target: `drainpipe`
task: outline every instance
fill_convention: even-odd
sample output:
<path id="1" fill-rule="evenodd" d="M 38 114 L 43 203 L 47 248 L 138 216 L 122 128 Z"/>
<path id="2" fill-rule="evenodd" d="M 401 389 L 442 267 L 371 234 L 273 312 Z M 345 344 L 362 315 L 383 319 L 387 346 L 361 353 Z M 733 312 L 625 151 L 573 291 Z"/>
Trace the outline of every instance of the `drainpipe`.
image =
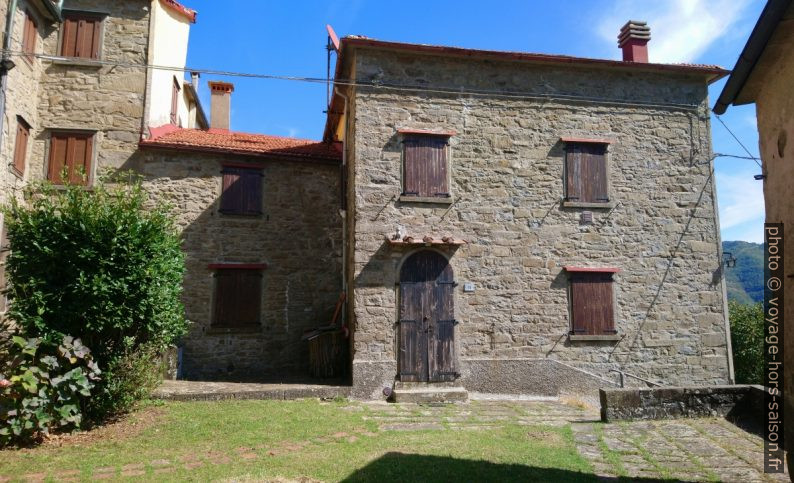
<path id="1" fill-rule="evenodd" d="M 17 8 L 18 0 L 11 0 L 7 11 L 6 26 L 3 42 L 3 48 L 4 52 L 2 56 L 2 61 L 0 61 L 0 158 L 2 155 L 2 150 L 4 139 L 4 124 L 6 112 L 6 98 L 8 79 L 8 72 L 15 66 L 8 53 L 10 47 L 14 24 L 14 19 Z"/>
<path id="2" fill-rule="evenodd" d="M 347 210 L 339 210 L 343 221 L 342 232 L 343 237 L 342 270 L 342 275 L 343 291 L 349 296 L 347 292 L 347 277 L 346 273 L 347 249 Z M 334 94 L 339 96 L 344 99 L 343 115 L 345 122 L 345 136 L 342 151 L 342 171 L 346 170 L 347 150 L 346 151 L 347 137 L 347 128 L 348 122 L 347 113 L 349 98 L 339 91 L 338 87 L 334 87 Z M 347 191 L 346 189 L 342 196 L 347 196 Z M 350 181 L 348 178 L 348 184 Z"/>

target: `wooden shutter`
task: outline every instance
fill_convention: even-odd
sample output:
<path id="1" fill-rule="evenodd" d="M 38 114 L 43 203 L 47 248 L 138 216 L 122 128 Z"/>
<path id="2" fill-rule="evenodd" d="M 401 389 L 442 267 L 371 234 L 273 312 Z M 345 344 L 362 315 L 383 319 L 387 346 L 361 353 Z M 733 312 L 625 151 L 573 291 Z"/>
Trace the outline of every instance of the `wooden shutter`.
<path id="1" fill-rule="evenodd" d="M 16 138 L 13 162 L 13 166 L 19 175 L 23 175 L 25 170 L 25 165 L 29 135 L 29 126 L 20 118 L 18 118 L 18 126 Z"/>
<path id="2" fill-rule="evenodd" d="M 582 175 L 581 179 L 582 183 L 581 191 L 584 192 L 584 201 L 593 202 L 608 202 L 606 152 L 605 146 L 600 144 L 585 144 L 582 150 Z"/>
<path id="3" fill-rule="evenodd" d="M 567 143 L 566 148 L 566 200 L 592 203 L 609 202 L 608 191 L 606 153 L 606 145 L 594 143 Z"/>
<path id="4" fill-rule="evenodd" d="M 260 324 L 262 272 L 258 270 L 238 269 L 219 269 L 215 275 L 215 289 L 213 326 L 230 328 L 254 326 Z"/>
<path id="5" fill-rule="evenodd" d="M 35 54 L 37 35 L 37 26 L 34 20 L 29 13 L 26 12 L 22 42 L 22 52 L 29 54 Z M 27 60 L 32 60 L 33 56 L 26 56 Z"/>
<path id="6" fill-rule="evenodd" d="M 579 335 L 599 335 L 616 333 L 614 326 L 614 315 L 612 283 L 612 273 L 573 273 L 570 280 L 572 300 L 572 333 Z"/>
<path id="7" fill-rule="evenodd" d="M 173 80 L 172 97 L 170 116 L 170 121 L 172 125 L 177 125 L 178 117 L 178 105 L 179 94 L 181 89 L 178 81 L 175 77 Z"/>
<path id="8" fill-rule="evenodd" d="M 258 168 L 250 168 L 226 166 L 222 171 L 222 190 L 220 211 L 227 214 L 248 215 L 259 215 L 262 211 L 262 170 Z"/>
<path id="9" fill-rule="evenodd" d="M 449 169 L 447 155 L 448 138 L 444 136 L 418 135 L 405 138 L 403 142 L 404 148 L 404 183 L 403 196 L 429 197 L 449 197 Z"/>
<path id="10" fill-rule="evenodd" d="M 67 181 L 71 184 L 87 185 L 91 174 L 92 144 L 92 135 L 84 133 L 62 133 L 52 132 L 51 138 L 48 173 L 48 179 L 55 184 L 63 184 Z M 65 171 L 67 178 L 62 178 Z"/>
<path id="11" fill-rule="evenodd" d="M 65 18 L 63 22 L 63 30 L 61 48 L 61 55 L 67 57 L 74 57 L 90 59 L 98 59 L 101 39 L 101 28 L 102 20 L 96 17 L 75 15 Z"/>

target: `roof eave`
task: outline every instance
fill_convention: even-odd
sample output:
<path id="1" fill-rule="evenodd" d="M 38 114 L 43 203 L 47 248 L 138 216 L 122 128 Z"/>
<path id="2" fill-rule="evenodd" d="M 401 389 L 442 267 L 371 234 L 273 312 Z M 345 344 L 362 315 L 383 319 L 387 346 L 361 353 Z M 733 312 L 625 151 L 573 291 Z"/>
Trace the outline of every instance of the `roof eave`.
<path id="1" fill-rule="evenodd" d="M 547 54 L 496 51 L 475 49 L 384 41 L 357 37 L 344 37 L 341 42 L 343 50 L 345 45 L 392 50 L 411 51 L 421 53 L 461 57 L 521 61 L 542 64 L 562 64 L 575 66 L 612 68 L 635 71 L 646 71 L 680 73 L 694 75 L 702 75 L 711 83 L 729 74 L 729 71 L 717 66 L 707 66 L 629 62 L 606 59 L 600 59 Z"/>
<path id="2" fill-rule="evenodd" d="M 720 115 L 725 113 L 730 104 L 745 104 L 750 102 L 736 103 L 736 99 L 741 92 L 763 53 L 778 24 L 793 0 L 769 0 L 763 11 L 738 59 L 736 64 L 713 109 L 714 113 Z"/>
<path id="3" fill-rule="evenodd" d="M 304 162 L 311 162 L 329 164 L 340 164 L 342 159 L 319 156 L 295 154 L 276 152 L 253 152 L 220 147 L 204 146 L 198 146 L 179 143 L 171 143 L 164 141 L 143 140 L 139 142 L 139 148 L 146 149 L 200 153 L 213 154 L 230 154 L 254 158 L 265 158 Z"/>

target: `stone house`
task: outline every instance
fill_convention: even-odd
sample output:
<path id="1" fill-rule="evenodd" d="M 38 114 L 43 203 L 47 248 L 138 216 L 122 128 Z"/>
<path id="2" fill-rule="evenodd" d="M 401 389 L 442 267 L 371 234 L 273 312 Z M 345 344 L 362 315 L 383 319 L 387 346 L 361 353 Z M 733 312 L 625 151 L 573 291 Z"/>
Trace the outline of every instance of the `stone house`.
<path id="1" fill-rule="evenodd" d="M 350 294 L 347 315 L 351 328 L 353 394 L 370 399 L 397 381 L 438 382 L 477 392 L 545 394 L 617 383 L 640 384 L 650 381 L 666 385 L 725 384 L 733 381 L 711 149 L 707 85 L 728 73 L 715 66 L 650 64 L 647 60 L 648 27 L 641 23 L 628 23 L 619 35 L 624 61 L 466 49 L 380 41 L 360 36 L 345 37 L 339 45 L 336 77 L 347 82 L 335 88 L 324 140 L 343 142 L 347 205 L 345 232 L 345 287 Z M 397 385 L 397 395 L 410 393 L 412 384 Z"/>
<path id="2" fill-rule="evenodd" d="M 646 25 L 628 23 L 620 39 L 625 61 L 471 50 L 378 41 L 362 37 L 344 37 L 337 47 L 336 78 L 348 80 L 335 86 L 323 142 L 231 131 L 232 84 L 212 81 L 210 115 L 206 117 L 198 99 L 198 75 L 184 79 L 188 34 L 197 14 L 174 0 L 64 1 L 17 0 L 7 23 L 14 67 L 5 62 L 2 155 L 8 167 L 0 170 L 3 200 L 16 195 L 24 184 L 42 178 L 62 183 L 62 173 L 89 186 L 100 176 L 130 169 L 142 174 L 150 193 L 173 204 L 186 255 L 184 304 L 193 328 L 182 342 L 182 377 L 196 379 L 289 381 L 307 377 L 308 349 L 302 334 L 332 320 L 345 292 L 344 325 L 350 329 L 348 371 L 355 398 L 378 398 L 385 388 L 439 383 L 450 398 L 477 392 L 555 394 L 624 383 L 715 384 L 733 381 L 712 163 L 706 87 L 727 72 L 715 66 L 648 64 Z"/>
<path id="3" fill-rule="evenodd" d="M 756 108 L 762 164 L 766 223 L 783 223 L 783 233 L 769 235 L 782 236 L 783 274 L 783 300 L 794 301 L 794 287 L 790 274 L 794 273 L 794 263 L 791 256 L 785 258 L 785 253 L 794 253 L 794 199 L 791 180 L 794 175 L 794 101 L 791 94 L 794 77 L 794 3 L 790 0 L 770 0 L 764 9 L 736 64 L 732 73 L 714 107 L 715 114 L 724 114 L 730 105 L 755 104 Z M 783 345 L 784 353 L 783 394 L 791 395 L 794 382 L 794 331 L 788 330 L 783 332 Z M 785 420 L 785 440 L 794 442 L 794 419 L 788 416 Z M 790 302 L 783 305 L 781 324 L 786 320 L 794 320 L 794 307 Z M 783 399 L 785 414 L 794 414 L 794 399 L 787 397 Z M 794 470 L 794 462 L 788 457 L 789 471 Z"/>

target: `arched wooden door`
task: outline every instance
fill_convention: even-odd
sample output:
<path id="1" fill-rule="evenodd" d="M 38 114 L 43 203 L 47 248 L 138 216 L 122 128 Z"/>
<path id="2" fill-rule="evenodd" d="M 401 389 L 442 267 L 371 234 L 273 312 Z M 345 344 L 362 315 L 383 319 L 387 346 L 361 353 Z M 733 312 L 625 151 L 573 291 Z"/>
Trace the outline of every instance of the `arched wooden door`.
<path id="1" fill-rule="evenodd" d="M 415 253 L 404 262 L 400 274 L 399 366 L 400 381 L 438 382 L 456 379 L 454 340 L 454 288 L 453 271 L 446 258 L 436 252 L 427 250 Z"/>

